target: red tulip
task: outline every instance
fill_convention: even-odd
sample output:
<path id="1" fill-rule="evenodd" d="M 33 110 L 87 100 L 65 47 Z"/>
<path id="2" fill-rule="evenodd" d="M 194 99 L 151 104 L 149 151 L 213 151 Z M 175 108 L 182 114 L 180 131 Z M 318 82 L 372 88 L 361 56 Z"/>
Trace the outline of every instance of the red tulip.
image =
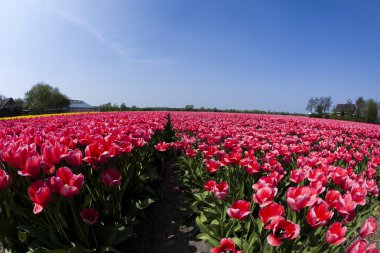
<path id="1" fill-rule="evenodd" d="M 244 167 L 245 171 L 249 174 L 252 174 L 250 175 L 256 174 L 260 172 L 260 166 L 256 159 L 247 158 L 243 158 L 245 159 L 240 160 L 240 165 Z"/>
<path id="2" fill-rule="evenodd" d="M 117 169 L 111 168 L 104 171 L 103 172 L 101 176 L 103 184 L 112 187 L 116 187 L 121 185 L 121 176 L 120 172 Z"/>
<path id="3" fill-rule="evenodd" d="M 84 178 L 82 174 L 75 175 L 72 172 L 69 167 L 60 167 L 56 172 L 56 176 L 51 177 L 49 181 L 52 191 L 60 194 L 65 197 L 71 197 L 78 194 L 84 183 Z"/>
<path id="4" fill-rule="evenodd" d="M 236 251 L 235 245 L 232 239 L 228 238 L 225 238 L 220 241 L 220 246 L 216 247 L 215 247 L 212 249 L 211 250 L 212 253 L 242 253 L 241 251 L 237 250 Z"/>
<path id="5" fill-rule="evenodd" d="M 51 192 L 49 187 L 47 183 L 41 180 L 36 181 L 32 182 L 28 189 L 28 193 L 30 198 L 34 203 L 34 206 L 33 213 L 36 214 L 40 213 L 49 203 L 52 199 Z"/>
<path id="6" fill-rule="evenodd" d="M 84 223 L 89 225 L 93 225 L 99 221 L 99 214 L 97 210 L 92 208 L 84 208 L 80 213 L 81 218 Z"/>
<path id="7" fill-rule="evenodd" d="M 326 241 L 331 244 L 335 245 L 339 245 L 343 243 L 346 239 L 344 236 L 345 236 L 347 229 L 347 227 L 342 227 L 342 223 L 338 222 L 334 222 L 328 229 L 326 233 Z"/>
<path id="8" fill-rule="evenodd" d="M 290 174 L 290 181 L 294 182 L 294 183 L 298 184 L 304 180 L 304 179 L 308 177 L 309 172 L 307 170 L 303 169 L 295 169 L 297 170 L 292 170 Z"/>
<path id="9" fill-rule="evenodd" d="M 228 215 L 232 218 L 236 219 L 243 220 L 251 213 L 250 208 L 250 203 L 244 200 L 237 200 L 232 204 L 231 208 L 228 208 L 227 211 Z"/>
<path id="10" fill-rule="evenodd" d="M 215 187 L 216 187 L 216 182 L 213 180 L 209 180 L 205 182 L 204 187 L 205 190 L 211 192 L 213 192 Z"/>
<path id="11" fill-rule="evenodd" d="M 12 179 L 11 175 L 7 174 L 5 170 L 0 169 L 0 189 L 4 189 L 10 185 L 12 181 Z M 1 166 L 1 161 L 0 164 Z"/>
<path id="12" fill-rule="evenodd" d="M 347 252 L 348 253 L 378 253 L 378 251 L 376 248 L 376 244 L 374 243 L 368 246 L 368 242 L 366 240 L 362 239 L 358 239 L 358 240 L 351 244 L 348 249 Z"/>
<path id="13" fill-rule="evenodd" d="M 213 159 L 209 159 L 208 161 L 207 159 L 205 166 L 206 164 L 206 167 L 207 171 L 211 174 L 217 171 L 218 171 L 218 170 L 221 165 L 222 164 L 218 161 Z"/>
<path id="14" fill-rule="evenodd" d="M 145 138 L 132 138 L 132 142 L 134 146 L 139 147 L 143 147 L 146 143 L 147 142 L 143 139 Z"/>
<path id="15" fill-rule="evenodd" d="M 356 183 L 354 183 L 352 187 L 350 192 L 351 192 L 352 197 L 353 201 L 354 201 L 359 205 L 365 205 L 366 203 L 367 190 L 366 190 L 365 186 L 361 186 L 360 184 Z"/>
<path id="16" fill-rule="evenodd" d="M 336 208 L 337 205 L 341 196 L 340 192 L 336 190 L 330 189 L 326 194 L 325 200 L 329 205 L 332 208 Z"/>
<path id="17" fill-rule="evenodd" d="M 27 160 L 31 157 L 38 156 L 38 154 L 36 150 L 36 145 L 34 144 L 29 144 L 31 145 L 26 145 L 20 146 L 14 154 L 16 163 L 18 164 L 17 168 L 19 168 L 23 171 L 27 170 L 25 169 Z"/>
<path id="18" fill-rule="evenodd" d="M 272 230 L 272 233 L 268 235 L 267 240 L 269 244 L 273 246 L 277 246 L 281 245 L 283 239 L 290 240 L 294 239 L 298 236 L 300 232 L 300 227 L 299 225 L 285 219 L 284 217 L 280 216 L 275 216 L 271 221 L 269 225 L 265 226 L 265 229 L 269 229 Z"/>
<path id="19" fill-rule="evenodd" d="M 214 189 L 214 193 L 216 197 L 217 198 L 222 200 L 226 198 L 229 192 L 229 187 L 227 183 L 228 182 L 220 182 L 220 183 L 216 185 Z"/>
<path id="20" fill-rule="evenodd" d="M 366 180 L 365 182 L 365 186 L 367 190 L 371 195 L 378 196 L 379 190 L 377 186 L 377 184 L 375 180 L 373 179 L 369 180 Z"/>
<path id="21" fill-rule="evenodd" d="M 277 203 L 273 202 L 269 204 L 261 209 L 260 209 L 259 213 L 259 217 L 262 221 L 264 224 L 268 224 L 274 217 L 279 216 L 283 216 L 285 215 L 285 211 L 283 206 Z"/>
<path id="22" fill-rule="evenodd" d="M 60 161 L 61 156 L 66 153 L 67 149 L 67 147 L 60 144 L 59 142 L 55 142 L 54 145 L 52 143 L 48 142 L 41 144 L 41 153 L 45 162 L 53 166 L 54 165 L 58 164 Z"/>
<path id="23" fill-rule="evenodd" d="M 301 186 L 297 187 L 289 187 L 286 193 L 286 200 L 289 206 L 293 211 L 297 211 L 300 209 L 304 208 L 304 207 L 313 205 L 317 200 L 317 192 L 315 188 L 313 188 L 306 186 Z"/>
<path id="24" fill-rule="evenodd" d="M 334 183 L 335 184 L 341 186 L 345 183 L 345 181 L 348 177 L 348 171 L 345 169 L 340 167 L 336 167 L 334 172 L 331 173 L 331 177 Z"/>
<path id="25" fill-rule="evenodd" d="M 109 155 L 108 151 L 105 151 L 103 145 L 99 143 L 95 142 L 86 147 L 85 151 L 85 155 L 86 157 L 82 160 L 92 165 L 93 166 L 98 166 L 100 162 L 101 163 L 105 163 L 108 161 Z"/>
<path id="26" fill-rule="evenodd" d="M 168 143 L 164 142 L 159 142 L 158 144 L 154 146 L 156 150 L 161 151 L 159 152 L 164 152 L 168 149 L 169 145 Z"/>
<path id="27" fill-rule="evenodd" d="M 252 185 L 252 189 L 256 190 L 256 191 L 266 186 L 271 187 L 276 187 L 276 186 L 281 179 L 282 179 L 283 175 L 282 175 L 276 171 L 275 171 L 273 172 L 272 172 L 266 176 L 261 177 L 258 181 L 258 182 Z"/>
<path id="28" fill-rule="evenodd" d="M 325 202 L 321 202 L 321 203 L 314 206 L 310 208 L 306 217 L 306 220 L 309 225 L 313 228 L 315 228 L 326 225 L 331 219 L 332 218 L 334 213 L 333 211 L 329 211 L 329 207 L 327 203 Z"/>
<path id="29" fill-rule="evenodd" d="M 34 178 L 40 175 L 41 169 L 41 164 L 42 158 L 39 156 L 30 156 L 26 161 L 24 169 L 18 171 L 18 174 L 22 176 L 28 176 Z"/>
<path id="30" fill-rule="evenodd" d="M 19 160 L 16 156 L 16 154 L 18 147 L 15 143 L 11 143 L 6 147 L 4 147 L 4 151 L 2 152 L 0 152 L 1 156 L 1 158 L 3 161 L 8 163 L 11 167 L 15 168 L 19 168 Z"/>
<path id="31" fill-rule="evenodd" d="M 260 207 L 263 207 L 271 203 L 276 195 L 277 193 L 277 189 L 276 187 L 272 188 L 268 187 L 264 187 L 257 190 L 256 194 L 253 195 L 253 201 L 256 203 L 260 205 Z"/>
<path id="32" fill-rule="evenodd" d="M 71 166 L 76 167 L 80 167 L 82 165 L 83 155 L 81 150 L 77 149 L 75 150 L 71 150 L 65 157 L 66 162 Z"/>
<path id="33" fill-rule="evenodd" d="M 310 182 L 309 187 L 314 188 L 315 188 L 317 192 L 317 196 L 318 195 L 322 193 L 326 190 L 326 186 L 325 188 L 324 185 L 322 181 L 318 180 L 316 181 L 314 181 Z"/>
<path id="34" fill-rule="evenodd" d="M 336 206 L 336 210 L 337 210 L 340 216 L 344 217 L 345 220 L 348 221 L 352 220 L 355 216 L 355 212 L 357 204 L 356 202 L 352 200 L 352 197 L 349 191 L 343 195 L 344 196 L 339 197 L 339 200 Z"/>
<path id="35" fill-rule="evenodd" d="M 197 150 L 189 148 L 188 150 L 187 148 L 185 152 L 186 156 L 187 156 L 191 158 L 194 158 L 197 154 Z"/>
<path id="36" fill-rule="evenodd" d="M 377 229 L 377 225 L 376 221 L 374 217 L 370 217 L 364 221 L 360 228 L 359 232 L 360 236 L 364 238 L 375 233 Z"/>

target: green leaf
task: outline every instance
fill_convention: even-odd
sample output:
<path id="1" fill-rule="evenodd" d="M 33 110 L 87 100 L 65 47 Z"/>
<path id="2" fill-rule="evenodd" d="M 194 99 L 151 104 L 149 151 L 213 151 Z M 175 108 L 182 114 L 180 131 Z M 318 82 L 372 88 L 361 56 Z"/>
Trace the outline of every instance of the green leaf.
<path id="1" fill-rule="evenodd" d="M 48 251 L 48 253 L 67 253 L 67 250 L 63 249 L 56 249 Z M 71 252 L 70 250 L 69 252 Z"/>
<path id="2" fill-rule="evenodd" d="M 133 227 L 131 226 L 122 226 L 117 229 L 117 232 L 114 240 L 113 243 L 115 245 L 119 244 L 125 241 L 132 236 L 133 232 Z"/>
<path id="3" fill-rule="evenodd" d="M 95 232 L 97 240 L 99 244 L 99 245 L 108 246 L 112 246 L 115 239 L 116 238 L 117 230 L 118 229 L 116 225 L 103 225 L 105 226 L 100 226 L 96 227 Z"/>
<path id="4" fill-rule="evenodd" d="M 87 253 L 94 252 L 95 250 L 95 249 L 93 250 L 84 248 L 82 245 L 78 244 L 72 244 L 75 246 L 71 248 L 64 252 L 71 253 Z"/>
<path id="5" fill-rule="evenodd" d="M 16 240 L 18 239 L 18 235 L 17 230 L 15 224 L 12 223 L 4 220 L 0 220 L 0 235 L 2 235 L 7 238 L 11 240 Z"/>
<path id="6" fill-rule="evenodd" d="M 203 213 L 201 212 L 200 216 L 196 217 L 196 223 L 198 227 L 202 233 L 210 234 L 211 230 L 206 227 L 206 225 L 202 224 L 207 221 L 207 220 Z"/>
<path id="7" fill-rule="evenodd" d="M 60 246 L 60 247 L 64 247 L 64 245 L 62 244 L 57 236 L 56 231 L 53 230 L 52 227 L 49 227 L 49 237 L 51 240 L 53 242 Z"/>
<path id="8" fill-rule="evenodd" d="M 203 240 L 207 241 L 210 244 L 215 247 L 216 246 L 218 246 L 220 244 L 218 240 L 214 238 L 210 235 L 205 233 L 201 233 L 197 235 L 197 238 Z"/>
<path id="9" fill-rule="evenodd" d="M 101 248 L 100 251 L 102 253 L 110 252 L 115 253 L 122 253 L 124 252 L 114 249 L 116 248 L 110 247 L 103 247 L 105 248 Z"/>
<path id="10" fill-rule="evenodd" d="M 62 213 L 58 213 L 60 214 L 58 215 L 61 225 L 66 229 L 68 229 L 68 225 L 66 219 Z"/>
<path id="11" fill-rule="evenodd" d="M 24 231 L 28 232 L 30 236 L 35 238 L 49 248 L 55 249 L 53 248 L 59 248 L 59 245 L 58 245 L 50 239 L 49 232 L 43 229 L 25 225 L 21 225 L 17 227 L 17 228 L 23 231 Z"/>

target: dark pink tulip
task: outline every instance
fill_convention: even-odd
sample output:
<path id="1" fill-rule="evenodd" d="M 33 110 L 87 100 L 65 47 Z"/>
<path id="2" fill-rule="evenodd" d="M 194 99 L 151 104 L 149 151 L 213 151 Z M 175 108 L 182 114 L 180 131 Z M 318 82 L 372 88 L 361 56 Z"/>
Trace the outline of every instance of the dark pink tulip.
<path id="1" fill-rule="evenodd" d="M 7 174 L 5 170 L 0 169 L 0 189 L 4 189 L 6 188 L 12 183 L 12 179 L 11 175 Z M 1 166 L 1 162 L 0 164 Z"/>
<path id="2" fill-rule="evenodd" d="M 84 178 L 82 174 L 75 175 L 72 172 L 69 167 L 60 167 L 56 172 L 56 176 L 51 177 L 49 181 L 52 191 L 60 194 L 65 197 L 71 197 L 78 194 L 84 183 Z"/>
<path id="3" fill-rule="evenodd" d="M 297 211 L 305 207 L 313 205 L 317 200 L 317 192 L 315 188 L 313 188 L 306 186 L 302 186 L 298 187 L 289 187 L 286 193 L 286 200 L 289 206 L 293 211 Z"/>
<path id="4" fill-rule="evenodd" d="M 214 188 L 214 193 L 216 197 L 217 198 L 222 200 L 226 198 L 229 192 L 229 187 L 227 183 L 228 182 L 219 182 L 221 183 L 217 184 L 216 185 Z"/>
<path id="5" fill-rule="evenodd" d="M 97 210 L 92 208 L 85 208 L 81 211 L 80 215 L 82 219 L 83 222 L 88 225 L 92 225 L 96 224 L 99 220 L 99 214 Z"/>
<path id="6" fill-rule="evenodd" d="M 250 203 L 244 200 L 238 200 L 234 202 L 231 207 L 227 209 L 227 212 L 230 217 L 236 219 L 243 220 L 251 213 L 250 208 Z"/>
<path id="7" fill-rule="evenodd" d="M 326 241 L 331 244 L 335 245 L 339 245 L 343 243 L 346 239 L 345 236 L 347 229 L 347 227 L 342 227 L 342 224 L 339 222 L 334 222 L 328 229 L 326 233 Z"/>
<path id="8" fill-rule="evenodd" d="M 121 178 L 122 180 L 121 174 L 117 169 L 111 168 L 104 171 L 103 171 L 101 176 L 103 184 L 112 187 L 116 187 L 121 185 Z"/>
<path id="9" fill-rule="evenodd" d="M 378 253 L 378 250 L 376 249 L 376 245 L 377 244 L 373 243 L 370 245 L 367 244 L 369 243 L 365 240 L 363 239 L 359 239 L 350 245 L 347 251 L 347 253 Z"/>
<path id="10" fill-rule="evenodd" d="M 374 217 L 370 217 L 364 221 L 360 228 L 359 232 L 360 236 L 364 238 L 375 233 L 377 229 L 377 225 L 376 221 Z"/>
<path id="11" fill-rule="evenodd" d="M 28 189 L 28 193 L 30 198 L 33 203 L 34 201 L 34 206 L 33 213 L 36 214 L 40 213 L 47 205 L 51 202 L 52 198 L 50 189 L 47 183 L 41 180 L 36 181 L 32 182 Z"/>
<path id="12" fill-rule="evenodd" d="M 262 187 L 264 188 L 260 188 L 254 195 L 253 193 L 253 201 L 258 204 L 261 206 L 259 207 L 263 207 L 271 203 L 274 199 L 276 195 L 278 190 L 276 187 L 272 188 L 268 187 Z"/>
<path id="13" fill-rule="evenodd" d="M 82 165 L 83 155 L 81 150 L 77 149 L 76 150 L 72 150 L 68 152 L 68 153 L 65 157 L 66 162 L 71 166 L 74 167 L 80 167 Z"/>

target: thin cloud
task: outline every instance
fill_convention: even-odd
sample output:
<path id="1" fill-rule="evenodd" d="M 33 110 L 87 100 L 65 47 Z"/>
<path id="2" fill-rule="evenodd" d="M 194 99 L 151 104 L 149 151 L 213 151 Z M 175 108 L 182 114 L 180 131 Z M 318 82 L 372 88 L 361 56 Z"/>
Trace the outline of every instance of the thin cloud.
<path id="1" fill-rule="evenodd" d="M 59 15 L 68 22 L 79 27 L 87 32 L 91 34 L 100 42 L 104 44 L 112 51 L 124 60 L 131 63 L 142 64 L 165 65 L 174 65 L 178 63 L 169 58 L 137 58 L 132 56 L 131 53 L 132 49 L 128 48 L 121 43 L 110 40 L 106 37 L 97 28 L 82 17 L 78 16 L 71 12 L 67 10 L 60 10 Z"/>
<path id="2" fill-rule="evenodd" d="M 99 41 L 104 44 L 115 53 L 124 59 L 128 59 L 127 58 L 129 51 L 126 47 L 119 43 L 108 40 L 98 29 L 86 20 L 83 18 L 76 15 L 69 11 L 65 10 L 58 11 L 60 16 L 67 21 L 79 27 L 87 32 L 91 34 Z"/>

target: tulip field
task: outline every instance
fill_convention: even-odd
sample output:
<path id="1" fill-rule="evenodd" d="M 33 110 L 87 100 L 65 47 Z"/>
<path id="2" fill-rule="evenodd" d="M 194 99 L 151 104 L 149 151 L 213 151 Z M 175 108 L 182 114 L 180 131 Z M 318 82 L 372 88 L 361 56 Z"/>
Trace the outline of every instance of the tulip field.
<path id="1" fill-rule="evenodd" d="M 157 184 L 161 179 L 165 156 L 173 156 L 181 175 L 181 188 L 189 203 L 187 207 L 192 212 L 199 231 L 198 238 L 207 241 L 212 247 L 211 253 L 234 252 L 365 252 L 369 253 L 378 252 L 374 243 L 369 243 L 368 238 L 377 231 L 376 218 L 379 203 L 380 129 L 378 125 L 288 116 L 218 113 L 177 112 L 141 112 L 114 112 L 0 120 L 0 240 L 4 248 L 24 252 L 128 252 L 125 242 L 131 237 L 144 212 L 158 197 Z"/>

